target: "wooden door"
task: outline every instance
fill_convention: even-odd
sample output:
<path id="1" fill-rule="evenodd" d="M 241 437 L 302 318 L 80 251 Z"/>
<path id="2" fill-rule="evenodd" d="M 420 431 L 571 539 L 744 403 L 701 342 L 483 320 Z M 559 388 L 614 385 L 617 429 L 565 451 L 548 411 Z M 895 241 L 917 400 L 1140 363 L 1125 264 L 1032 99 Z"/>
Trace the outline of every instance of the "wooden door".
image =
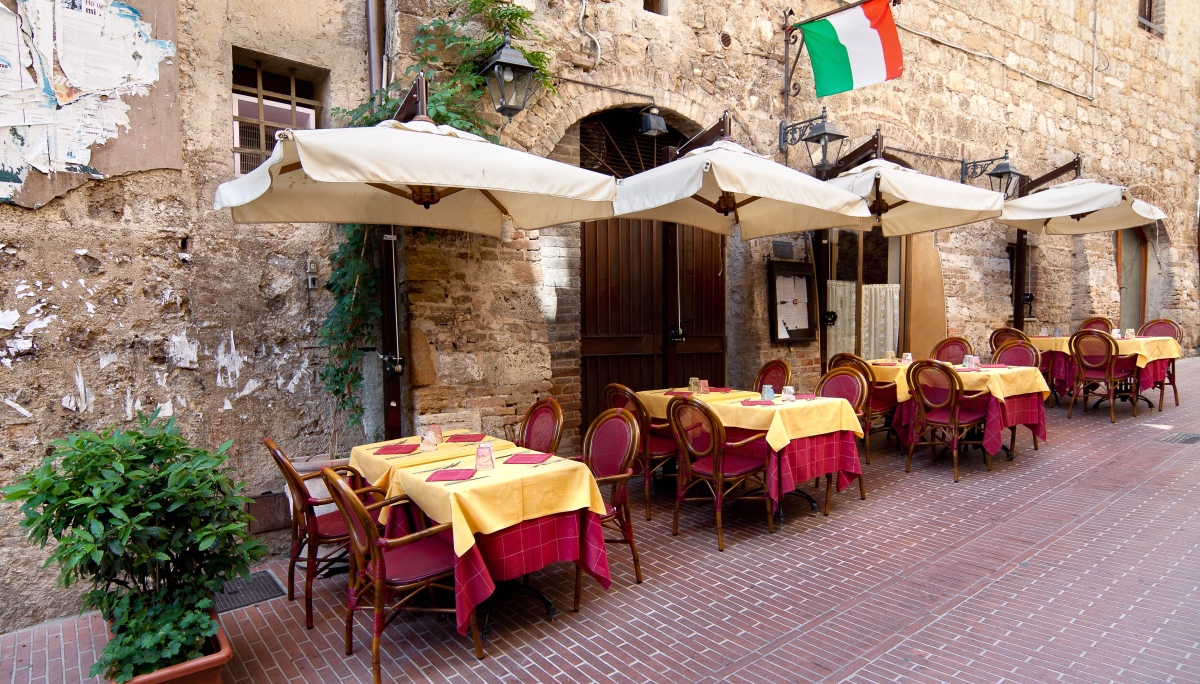
<path id="1" fill-rule="evenodd" d="M 668 328 L 681 327 L 684 334 L 681 342 L 669 338 L 665 351 L 666 379 L 664 386 L 686 386 L 690 377 L 706 379 L 715 386 L 723 386 L 725 382 L 725 246 L 722 236 L 695 227 L 664 224 L 666 255 L 665 287 L 667 295 L 666 307 Z"/>

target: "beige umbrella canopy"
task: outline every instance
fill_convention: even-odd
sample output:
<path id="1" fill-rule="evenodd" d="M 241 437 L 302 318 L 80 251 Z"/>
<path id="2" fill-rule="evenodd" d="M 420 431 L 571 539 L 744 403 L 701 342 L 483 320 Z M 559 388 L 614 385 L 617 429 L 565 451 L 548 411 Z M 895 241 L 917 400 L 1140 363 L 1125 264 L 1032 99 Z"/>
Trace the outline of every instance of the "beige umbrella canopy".
<path id="1" fill-rule="evenodd" d="M 884 236 L 908 235 L 967 224 L 999 216 L 1004 206 L 1003 194 L 923 174 L 885 160 L 875 158 L 826 182 L 866 199 L 873 215 L 847 227 L 869 230 L 876 225 L 881 225 Z"/>
<path id="2" fill-rule="evenodd" d="M 709 146 L 693 150 L 677 160 L 618 181 L 618 195 L 614 210 L 622 217 L 660 220 L 695 226 L 729 236 L 734 224 L 739 222 L 742 240 L 839 226 L 871 216 L 863 199 L 780 164 L 729 141 L 721 140 Z"/>
<path id="3" fill-rule="evenodd" d="M 270 158 L 251 173 L 218 186 L 213 208 L 230 208 L 236 223 L 302 222 L 391 224 L 452 229 L 499 237 L 505 217 L 518 229 L 534 229 L 554 224 L 611 217 L 616 196 L 615 182 L 611 177 L 491 143 L 478 136 L 427 121 L 386 121 L 374 127 L 282 131 Z"/>
<path id="4" fill-rule="evenodd" d="M 1132 197 L 1126 187 L 1107 184 L 1090 179 L 1077 179 L 1053 186 L 1027 196 L 1007 202 L 999 221 L 1030 232 L 1058 235 L 1073 235 L 1112 231 L 1145 225 L 1167 217 L 1159 208 Z"/>

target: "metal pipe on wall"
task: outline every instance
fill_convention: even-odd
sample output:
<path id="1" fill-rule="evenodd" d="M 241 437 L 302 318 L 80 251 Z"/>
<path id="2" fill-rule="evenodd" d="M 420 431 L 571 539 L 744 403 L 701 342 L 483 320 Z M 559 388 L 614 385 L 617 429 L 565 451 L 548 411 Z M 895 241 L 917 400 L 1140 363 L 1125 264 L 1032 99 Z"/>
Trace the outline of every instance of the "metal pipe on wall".
<path id="1" fill-rule="evenodd" d="M 384 54 L 385 33 L 384 8 L 384 0 L 366 0 L 367 37 L 368 49 L 368 93 L 373 93 L 384 86 Z"/>

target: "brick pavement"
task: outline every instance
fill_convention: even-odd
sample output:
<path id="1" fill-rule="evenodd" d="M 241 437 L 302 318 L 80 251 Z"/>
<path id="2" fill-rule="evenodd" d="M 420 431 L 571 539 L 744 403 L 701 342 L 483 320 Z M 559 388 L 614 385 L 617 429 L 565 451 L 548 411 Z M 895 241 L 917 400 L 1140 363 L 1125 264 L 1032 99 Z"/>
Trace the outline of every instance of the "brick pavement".
<path id="1" fill-rule="evenodd" d="M 828 519 L 789 497 L 783 530 L 769 536 L 758 505 L 735 508 L 726 515 L 727 551 L 717 552 L 711 510 L 691 506 L 681 522 L 681 536 L 671 537 L 667 498 L 657 498 L 653 522 L 636 519 L 646 582 L 635 585 L 626 548 L 612 547 L 613 587 L 608 593 L 586 583 L 583 610 L 547 622 L 533 603 L 518 599 L 495 612 L 485 660 L 477 661 L 450 621 L 427 617 L 401 618 L 388 629 L 383 646 L 383 673 L 398 681 L 734 681 L 1087 682 L 1200 681 L 1200 568 L 1196 557 L 1200 542 L 1200 447 L 1153 441 L 1169 431 L 1200 432 L 1200 358 L 1179 363 L 1185 405 L 1133 418 L 1127 406 L 1118 406 L 1118 424 L 1109 424 L 1107 411 L 1065 418 L 1065 408 L 1047 410 L 1051 442 L 1035 453 L 1026 430 L 1021 432 L 1016 460 L 998 459 L 991 474 L 975 455 L 963 463 L 961 483 L 952 482 L 949 463 L 917 454 L 912 474 L 903 473 L 903 458 L 877 442 L 875 463 L 865 467 L 869 500 L 859 502 L 855 487 L 837 496 Z M 318 581 L 315 630 L 304 631 L 302 603 L 276 599 L 220 616 L 238 652 L 226 682 L 369 682 L 367 623 L 359 617 L 355 656 L 344 657 L 337 605 L 341 579 Z M 0 636 L 0 682 L 78 682 L 104 641 L 102 622 L 92 614 Z M 570 605 L 574 571 L 565 565 L 536 574 L 533 579 L 562 609 Z M 282 563 L 266 565 L 281 577 Z"/>

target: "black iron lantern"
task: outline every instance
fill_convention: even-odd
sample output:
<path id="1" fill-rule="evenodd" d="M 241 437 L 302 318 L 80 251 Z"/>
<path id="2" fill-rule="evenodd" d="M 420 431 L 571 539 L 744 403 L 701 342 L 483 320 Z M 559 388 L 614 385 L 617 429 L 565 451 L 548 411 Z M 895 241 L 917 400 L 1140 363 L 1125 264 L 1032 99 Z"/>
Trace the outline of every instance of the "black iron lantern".
<path id="1" fill-rule="evenodd" d="M 503 44 L 490 57 L 479 72 L 484 77 L 486 87 L 496 112 L 510 118 L 524 109 L 530 98 L 540 86 L 540 82 L 535 78 L 536 68 L 528 62 L 522 53 L 510 45 L 510 36 L 506 30 Z"/>
<path id="2" fill-rule="evenodd" d="M 639 134 L 647 136 L 653 137 L 667 133 L 668 129 L 664 117 L 661 116 L 657 107 L 650 106 L 642 110 L 640 119 Z"/>
<path id="3" fill-rule="evenodd" d="M 1005 155 L 993 169 L 986 174 L 989 178 L 989 183 L 992 190 L 1003 194 L 1008 198 L 1016 197 L 1020 179 L 1023 174 L 1008 160 L 1007 151 Z"/>
<path id="4" fill-rule="evenodd" d="M 824 107 L 820 116 L 815 119 L 806 134 L 800 139 L 805 143 L 812 167 L 819 177 L 823 177 L 826 173 L 834 168 L 839 160 L 848 139 L 835 125 L 827 120 L 826 112 Z"/>

